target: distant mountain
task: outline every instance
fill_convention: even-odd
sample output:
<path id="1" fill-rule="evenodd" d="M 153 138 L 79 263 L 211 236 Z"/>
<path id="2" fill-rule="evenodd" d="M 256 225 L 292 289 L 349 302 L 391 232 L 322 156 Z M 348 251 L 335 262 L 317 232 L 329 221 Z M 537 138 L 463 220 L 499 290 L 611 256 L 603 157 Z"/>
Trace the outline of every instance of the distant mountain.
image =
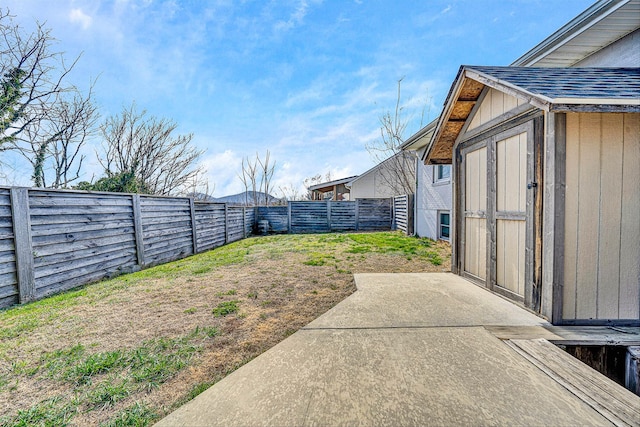
<path id="1" fill-rule="evenodd" d="M 191 196 L 200 201 L 223 203 L 227 203 L 231 205 L 243 206 L 247 204 L 253 205 L 254 199 L 254 191 L 249 191 L 233 195 L 215 198 L 211 196 L 201 193 L 193 193 Z M 255 192 L 258 202 L 258 204 L 263 205 L 265 200 L 266 193 L 262 192 Z M 279 204 L 283 200 L 268 194 L 269 205 Z"/>

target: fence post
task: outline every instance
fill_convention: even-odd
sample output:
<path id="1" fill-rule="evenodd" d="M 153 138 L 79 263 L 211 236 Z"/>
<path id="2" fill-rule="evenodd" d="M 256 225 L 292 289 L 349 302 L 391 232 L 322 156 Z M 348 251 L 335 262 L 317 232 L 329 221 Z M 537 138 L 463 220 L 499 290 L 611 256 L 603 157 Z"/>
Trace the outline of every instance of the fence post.
<path id="1" fill-rule="evenodd" d="M 331 230 L 331 225 L 332 227 L 331 218 L 331 200 L 327 200 L 326 202 L 327 206 L 327 222 L 329 233 Z"/>
<path id="2" fill-rule="evenodd" d="M 246 228 L 246 207 L 243 207 L 243 238 L 247 238 Z"/>
<path id="3" fill-rule="evenodd" d="M 288 201 L 288 234 L 291 234 L 292 230 L 292 202 L 290 201 Z"/>
<path id="4" fill-rule="evenodd" d="M 359 211 L 360 199 L 356 199 L 355 202 L 355 231 L 358 231 L 359 229 Z"/>
<path id="5" fill-rule="evenodd" d="M 390 228 L 393 232 L 394 228 L 395 222 L 395 198 L 391 197 L 393 198 L 388 199 L 390 203 L 391 207 L 391 223 Z"/>
<path id="6" fill-rule="evenodd" d="M 228 204 L 226 203 L 224 204 L 225 214 L 225 244 L 228 244 L 229 242 L 229 221 L 228 208 Z"/>
<path id="7" fill-rule="evenodd" d="M 193 254 L 194 254 L 198 253 L 197 240 L 197 224 L 196 217 L 195 204 L 194 199 L 190 197 L 189 199 L 190 209 L 191 222 L 192 228 L 193 250 Z"/>
<path id="8" fill-rule="evenodd" d="M 135 239 L 138 264 L 141 268 L 145 266 L 144 251 L 143 230 L 141 216 L 141 203 L 139 194 L 133 194 L 132 197 L 132 204 L 134 224 L 134 235 Z"/>
<path id="9" fill-rule="evenodd" d="M 415 234 L 414 213 L 414 207 L 415 203 L 414 194 L 407 195 L 407 235 L 412 236 Z"/>
<path id="10" fill-rule="evenodd" d="M 12 212 L 12 219 L 14 235 L 15 249 L 15 256 L 17 275 L 19 298 L 19 303 L 25 303 L 35 300 L 35 285 L 34 256 L 32 242 L 31 228 L 29 206 L 29 197 L 28 188 L 11 188 L 10 192 Z"/>

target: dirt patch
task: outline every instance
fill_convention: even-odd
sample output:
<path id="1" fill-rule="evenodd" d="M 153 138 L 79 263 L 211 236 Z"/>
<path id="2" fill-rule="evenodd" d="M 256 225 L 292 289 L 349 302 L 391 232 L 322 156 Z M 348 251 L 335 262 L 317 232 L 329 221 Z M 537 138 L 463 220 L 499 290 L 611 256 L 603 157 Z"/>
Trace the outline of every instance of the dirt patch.
<path id="1" fill-rule="evenodd" d="M 129 407 L 147 410 L 141 424 L 158 418 L 304 326 L 355 291 L 353 274 L 369 272 L 441 272 L 450 270 L 449 244 L 402 237 L 394 233 L 375 233 L 395 239 L 407 239 L 416 248 L 388 249 L 381 253 L 345 235 L 283 236 L 250 239 L 162 267 L 161 273 L 148 270 L 87 287 L 82 292 L 46 309 L 30 312 L 36 325 L 27 327 L 24 333 L 12 335 L 8 332 L 0 340 L 0 409 L 0 421 L 6 425 L 15 424 L 18 411 L 30 411 L 36 403 L 51 399 L 53 409 L 46 409 L 70 425 L 98 425 L 111 421 Z M 185 362 L 169 375 L 156 383 L 135 382 L 135 376 L 129 377 L 135 366 L 133 354 L 165 340 L 163 351 L 176 359 L 172 352 L 183 354 Z M 71 354 L 70 349 L 79 349 L 78 361 L 86 361 L 91 355 L 117 354 L 127 363 L 120 371 L 115 368 L 98 371 L 86 381 L 73 376 L 79 370 L 58 354 Z M 10 331 L 26 321 L 19 316 L 0 312 L 0 327 Z M 225 265 L 217 265 L 216 251 L 221 257 L 229 250 L 242 251 L 242 260 Z M 96 398 L 98 386 L 122 384 L 120 395 L 116 391 L 101 400 Z"/>

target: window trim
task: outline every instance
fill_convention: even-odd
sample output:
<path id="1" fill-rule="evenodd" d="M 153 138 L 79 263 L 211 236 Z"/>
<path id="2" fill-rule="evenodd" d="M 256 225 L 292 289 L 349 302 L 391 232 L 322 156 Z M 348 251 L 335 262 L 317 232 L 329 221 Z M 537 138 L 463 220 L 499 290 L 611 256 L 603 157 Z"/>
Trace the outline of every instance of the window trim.
<path id="1" fill-rule="evenodd" d="M 436 184 L 443 184 L 450 183 L 451 181 L 451 165 L 434 165 L 433 179 L 433 183 Z M 449 169 L 449 175 L 448 177 L 440 178 L 440 172 L 444 167 L 448 167 Z"/>
<path id="2" fill-rule="evenodd" d="M 450 241 L 451 237 L 451 212 L 448 210 L 438 210 L 437 213 L 437 223 L 438 227 L 437 230 L 437 234 L 438 240 L 441 240 Z M 444 214 L 448 215 L 449 219 L 449 224 L 442 224 L 441 217 Z M 442 232 L 442 228 L 443 226 L 448 228 L 448 237 L 444 237 Z"/>

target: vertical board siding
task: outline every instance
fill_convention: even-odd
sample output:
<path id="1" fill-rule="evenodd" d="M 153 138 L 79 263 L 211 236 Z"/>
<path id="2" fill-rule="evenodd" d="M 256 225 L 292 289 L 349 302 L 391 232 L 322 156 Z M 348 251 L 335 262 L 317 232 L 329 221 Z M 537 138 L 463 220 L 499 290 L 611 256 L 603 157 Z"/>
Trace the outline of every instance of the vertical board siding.
<path id="1" fill-rule="evenodd" d="M 146 265 L 155 265 L 179 259 L 194 253 L 191 219 L 191 212 L 189 199 L 167 198 L 147 196 L 141 196 L 141 219 L 142 223 L 145 259 Z"/>
<path id="2" fill-rule="evenodd" d="M 465 215 L 464 222 L 465 250 L 464 271 L 469 273 L 481 279 L 486 280 L 487 228 L 486 219 L 487 197 L 487 148 L 484 147 L 470 152 L 465 155 L 465 194 L 464 207 Z"/>
<path id="3" fill-rule="evenodd" d="M 640 313 L 640 166 L 640 114 L 625 114 L 623 124 L 623 162 L 622 193 L 620 243 L 620 262 L 619 316 L 628 319 L 640 319 Z"/>
<path id="4" fill-rule="evenodd" d="M 16 258 L 10 194 L 10 190 L 0 189 L 0 307 L 4 307 L 18 303 L 18 287 L 16 265 Z"/>
<path id="5" fill-rule="evenodd" d="M 222 203 L 205 203 L 197 202 L 195 204 L 197 247 L 197 252 L 208 250 L 224 245 L 226 237 L 225 226 L 225 205 Z"/>
<path id="6" fill-rule="evenodd" d="M 563 318 L 568 320 L 605 319 L 638 319 L 640 303 L 640 165 L 640 114 L 634 113 L 620 114 L 576 113 L 567 115 L 567 131 L 565 245 L 563 301 Z"/>
<path id="7" fill-rule="evenodd" d="M 489 89 L 471 121 L 468 130 L 474 129 L 490 121 L 519 106 L 524 104 L 524 101 L 518 99 L 512 96 L 496 90 L 494 89 Z"/>
<path id="8" fill-rule="evenodd" d="M 49 191 L 31 190 L 29 196 L 31 229 L 34 263 L 35 290 L 37 299 L 93 281 L 134 270 L 137 264 L 134 234 L 133 214 L 131 199 L 120 196 L 69 193 Z"/>
<path id="9" fill-rule="evenodd" d="M 524 132 L 496 142 L 496 280 L 496 284 L 520 296 L 524 296 L 525 278 L 526 202 L 526 187 L 527 133 Z M 498 217 L 500 213 L 512 215 L 521 214 L 522 218 L 513 218 L 507 219 Z"/>

